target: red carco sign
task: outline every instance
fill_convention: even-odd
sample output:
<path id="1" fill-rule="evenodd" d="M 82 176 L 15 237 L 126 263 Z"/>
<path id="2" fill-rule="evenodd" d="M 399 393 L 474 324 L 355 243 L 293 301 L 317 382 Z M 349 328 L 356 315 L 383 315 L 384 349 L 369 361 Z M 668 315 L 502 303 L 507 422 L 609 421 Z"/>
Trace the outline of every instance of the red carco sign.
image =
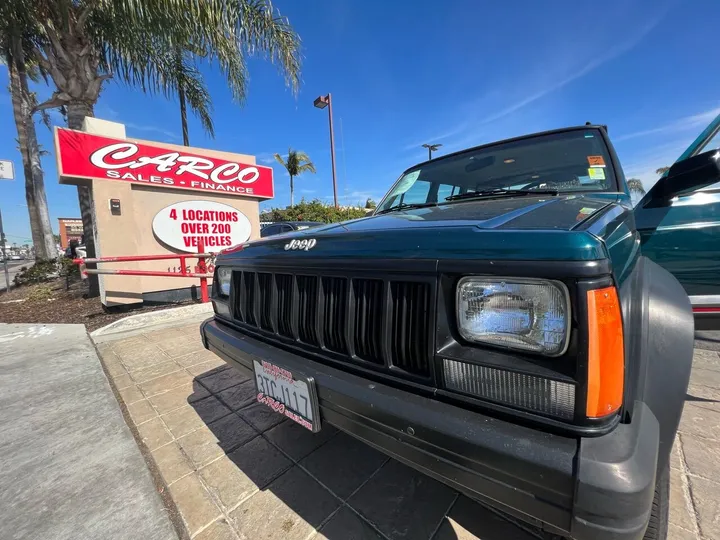
<path id="1" fill-rule="evenodd" d="M 274 196 L 272 168 L 219 158 L 214 155 L 199 155 L 198 149 L 190 148 L 186 151 L 127 140 L 102 137 L 82 132 L 60 128 L 56 130 L 56 145 L 60 176 L 83 178 L 99 178 L 151 185 L 258 198 L 270 198 Z"/>

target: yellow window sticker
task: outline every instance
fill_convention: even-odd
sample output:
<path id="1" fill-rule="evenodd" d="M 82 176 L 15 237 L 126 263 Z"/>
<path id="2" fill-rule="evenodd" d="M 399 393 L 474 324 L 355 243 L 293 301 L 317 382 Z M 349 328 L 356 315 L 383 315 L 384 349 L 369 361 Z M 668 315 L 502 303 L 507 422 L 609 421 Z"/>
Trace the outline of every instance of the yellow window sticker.
<path id="1" fill-rule="evenodd" d="M 593 180 L 603 180 L 606 178 L 605 174 L 605 170 L 604 168 L 596 167 L 590 167 L 592 168 L 588 168 L 588 173 L 589 177 Z"/>

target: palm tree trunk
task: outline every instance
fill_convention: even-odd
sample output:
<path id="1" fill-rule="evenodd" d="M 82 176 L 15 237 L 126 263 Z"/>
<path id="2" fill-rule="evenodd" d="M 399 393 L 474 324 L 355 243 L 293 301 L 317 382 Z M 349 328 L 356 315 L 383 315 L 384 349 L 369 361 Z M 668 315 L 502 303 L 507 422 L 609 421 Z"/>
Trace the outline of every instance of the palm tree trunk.
<path id="1" fill-rule="evenodd" d="M 96 257 L 95 238 L 95 224 L 92 185 L 77 185 L 79 204 L 83 226 L 83 234 L 88 259 Z M 67 106 L 67 112 L 68 128 L 78 130 L 82 129 L 84 118 L 88 116 L 94 116 L 93 104 L 82 101 L 70 101 Z M 99 280 L 97 275 L 89 274 L 88 279 L 89 290 L 88 291 L 88 298 L 98 297 L 100 293 L 99 286 Z M 96 265 L 87 264 L 87 268 L 96 268 Z"/>
<path id="2" fill-rule="evenodd" d="M 178 94 L 179 98 L 181 119 L 183 142 L 184 146 L 189 146 L 189 139 L 187 117 L 185 91 L 183 86 L 179 83 L 178 90 Z"/>
<path id="3" fill-rule="evenodd" d="M 39 147 L 33 117 L 24 56 L 20 39 L 14 39 L 12 45 L 12 53 L 7 57 L 11 86 L 11 97 L 25 179 L 26 197 L 30 222 L 31 233 L 37 259 L 53 259 L 57 257 L 57 251 L 50 220 L 44 184 L 44 175 L 41 164 Z"/>
<path id="4" fill-rule="evenodd" d="M 291 205 L 289 206 L 293 207 L 294 205 L 294 180 L 293 175 L 290 175 L 290 187 Z"/>

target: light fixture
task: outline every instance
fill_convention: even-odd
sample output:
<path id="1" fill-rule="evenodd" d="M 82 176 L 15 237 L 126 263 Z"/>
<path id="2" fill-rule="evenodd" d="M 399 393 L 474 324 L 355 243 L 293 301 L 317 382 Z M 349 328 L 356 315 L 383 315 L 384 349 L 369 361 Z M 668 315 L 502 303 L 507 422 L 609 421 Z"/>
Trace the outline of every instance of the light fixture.
<path id="1" fill-rule="evenodd" d="M 314 100 L 314 105 L 316 108 L 323 109 L 327 107 L 329 102 L 328 96 L 320 96 Z"/>

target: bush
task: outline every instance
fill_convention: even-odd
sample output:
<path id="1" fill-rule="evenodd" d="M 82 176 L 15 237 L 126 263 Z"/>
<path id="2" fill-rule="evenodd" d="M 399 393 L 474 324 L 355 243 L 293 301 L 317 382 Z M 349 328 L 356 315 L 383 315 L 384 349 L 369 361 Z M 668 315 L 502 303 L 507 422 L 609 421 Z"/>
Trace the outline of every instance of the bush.
<path id="1" fill-rule="evenodd" d="M 326 223 L 332 223 L 365 217 L 368 213 L 366 209 L 356 207 L 336 208 L 333 205 L 325 203 L 317 199 L 308 202 L 304 198 L 299 204 L 283 209 L 274 209 L 264 212 L 260 215 L 260 221 L 278 222 L 281 221 L 314 221 Z"/>
<path id="2" fill-rule="evenodd" d="M 30 284 L 41 283 L 49 280 L 57 276 L 58 272 L 58 261 L 54 259 L 50 259 L 46 260 L 38 260 L 31 268 L 23 267 L 20 272 L 16 274 L 13 281 L 16 286 L 20 286 Z"/>
<path id="3" fill-rule="evenodd" d="M 51 287 L 46 285 L 40 285 L 31 291 L 27 297 L 27 301 L 47 301 L 53 298 L 53 291 Z"/>
<path id="4" fill-rule="evenodd" d="M 59 274 L 62 276 L 79 276 L 79 266 L 73 262 L 73 258 L 63 257 L 58 258 Z"/>

